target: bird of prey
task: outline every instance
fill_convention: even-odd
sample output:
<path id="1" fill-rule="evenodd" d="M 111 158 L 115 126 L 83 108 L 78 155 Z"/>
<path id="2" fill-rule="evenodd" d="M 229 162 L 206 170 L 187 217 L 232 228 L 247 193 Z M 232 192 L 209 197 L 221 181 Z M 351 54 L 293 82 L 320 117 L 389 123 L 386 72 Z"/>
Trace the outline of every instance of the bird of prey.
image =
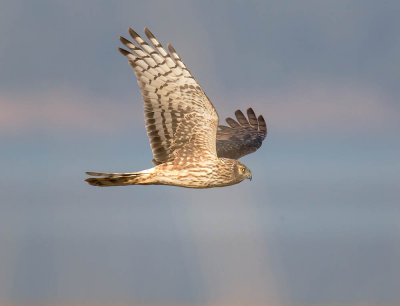
<path id="1" fill-rule="evenodd" d="M 251 180 L 252 175 L 249 169 L 237 159 L 258 149 L 267 135 L 267 127 L 264 119 L 261 115 L 257 118 L 252 108 L 247 109 L 247 118 L 239 109 L 235 113 L 237 121 L 231 118 L 226 119 L 229 126 L 218 125 L 218 115 L 213 105 L 172 46 L 168 44 L 168 52 L 148 29 L 143 29 L 150 43 L 140 37 L 135 31 L 130 28 L 129 33 L 134 43 L 120 36 L 120 40 L 128 50 L 119 48 L 120 52 L 128 59 L 135 72 L 144 102 L 144 109 L 147 134 L 149 138 L 155 167 L 143 171 L 128 173 L 109 173 L 85 172 L 93 177 L 85 179 L 90 184 L 96 186 L 153 185 L 170 185 L 191 188 L 206 188 L 227 186 L 239 183 L 247 178 Z"/>

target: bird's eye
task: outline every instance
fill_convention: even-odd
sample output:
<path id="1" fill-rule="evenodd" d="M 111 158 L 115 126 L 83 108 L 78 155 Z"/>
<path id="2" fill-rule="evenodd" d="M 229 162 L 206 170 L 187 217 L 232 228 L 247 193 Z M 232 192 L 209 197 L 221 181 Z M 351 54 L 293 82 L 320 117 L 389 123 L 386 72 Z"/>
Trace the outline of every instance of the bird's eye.
<path id="1" fill-rule="evenodd" d="M 245 172 L 245 168 L 241 168 L 241 170 L 240 168 L 241 172 Z"/>

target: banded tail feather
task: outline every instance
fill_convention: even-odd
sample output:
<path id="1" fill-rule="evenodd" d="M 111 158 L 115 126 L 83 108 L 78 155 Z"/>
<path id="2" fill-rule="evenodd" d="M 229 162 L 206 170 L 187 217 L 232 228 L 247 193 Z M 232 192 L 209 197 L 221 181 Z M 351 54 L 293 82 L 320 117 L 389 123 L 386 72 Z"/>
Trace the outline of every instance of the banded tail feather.
<path id="1" fill-rule="evenodd" d="M 102 187 L 111 186 L 137 185 L 142 185 L 149 184 L 153 183 L 152 177 L 153 179 L 154 168 L 142 171 L 129 173 L 108 173 L 90 172 L 86 172 L 87 175 L 96 176 L 96 177 L 87 178 L 85 181 L 89 183 L 90 185 Z"/>

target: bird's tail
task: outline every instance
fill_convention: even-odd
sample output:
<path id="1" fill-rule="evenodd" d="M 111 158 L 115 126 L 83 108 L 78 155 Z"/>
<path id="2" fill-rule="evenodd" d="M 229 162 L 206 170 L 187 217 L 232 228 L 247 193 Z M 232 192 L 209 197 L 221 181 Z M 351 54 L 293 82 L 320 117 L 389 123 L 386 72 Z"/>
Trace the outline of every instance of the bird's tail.
<path id="1" fill-rule="evenodd" d="M 94 186 L 104 187 L 109 186 L 115 186 L 134 185 L 139 184 L 143 185 L 151 183 L 152 172 L 153 168 L 151 169 L 138 172 L 128 173 L 106 173 L 90 172 L 86 172 L 87 175 L 95 176 L 99 176 L 95 177 L 87 178 L 85 181 Z"/>

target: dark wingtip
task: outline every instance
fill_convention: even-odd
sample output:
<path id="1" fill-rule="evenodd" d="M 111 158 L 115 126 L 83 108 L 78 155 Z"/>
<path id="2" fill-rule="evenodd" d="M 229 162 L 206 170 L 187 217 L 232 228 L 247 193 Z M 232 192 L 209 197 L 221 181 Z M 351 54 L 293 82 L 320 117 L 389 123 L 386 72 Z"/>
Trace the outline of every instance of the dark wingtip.
<path id="1" fill-rule="evenodd" d="M 238 123 L 233 119 L 229 117 L 228 117 L 225 119 L 229 126 L 233 128 L 238 127 L 240 127 L 239 123 Z"/>
<path id="2" fill-rule="evenodd" d="M 172 53 L 177 53 L 173 46 L 169 43 L 167 45 L 168 50 Z"/>
<path id="3" fill-rule="evenodd" d="M 121 44 L 122 43 L 125 45 L 132 42 L 129 41 L 129 40 L 121 36 L 120 37 Z"/>
<path id="4" fill-rule="evenodd" d="M 235 113 L 235 115 L 239 123 L 243 126 L 248 126 L 249 124 L 249 123 L 247 119 L 241 110 L 236 110 Z"/>
<path id="5" fill-rule="evenodd" d="M 151 38 L 155 38 L 151 31 L 146 27 L 144 27 L 144 32 L 149 39 Z"/>
<path id="6" fill-rule="evenodd" d="M 267 126 L 265 121 L 262 115 L 259 115 L 258 119 L 259 125 L 259 129 L 260 131 L 265 133 L 266 136 L 267 132 Z M 265 136 L 264 137 L 265 139 Z"/>
<path id="7" fill-rule="evenodd" d="M 247 114 L 249 121 L 250 124 L 253 128 L 258 129 L 258 121 L 254 111 L 252 108 L 248 108 L 247 110 Z"/>
<path id="8" fill-rule="evenodd" d="M 118 48 L 119 52 L 125 56 L 127 56 L 128 54 L 132 54 L 130 52 L 124 49 L 120 48 Z"/>
<path id="9" fill-rule="evenodd" d="M 128 31 L 131 36 L 131 37 L 135 39 L 135 38 L 140 37 L 132 28 L 129 28 Z"/>

